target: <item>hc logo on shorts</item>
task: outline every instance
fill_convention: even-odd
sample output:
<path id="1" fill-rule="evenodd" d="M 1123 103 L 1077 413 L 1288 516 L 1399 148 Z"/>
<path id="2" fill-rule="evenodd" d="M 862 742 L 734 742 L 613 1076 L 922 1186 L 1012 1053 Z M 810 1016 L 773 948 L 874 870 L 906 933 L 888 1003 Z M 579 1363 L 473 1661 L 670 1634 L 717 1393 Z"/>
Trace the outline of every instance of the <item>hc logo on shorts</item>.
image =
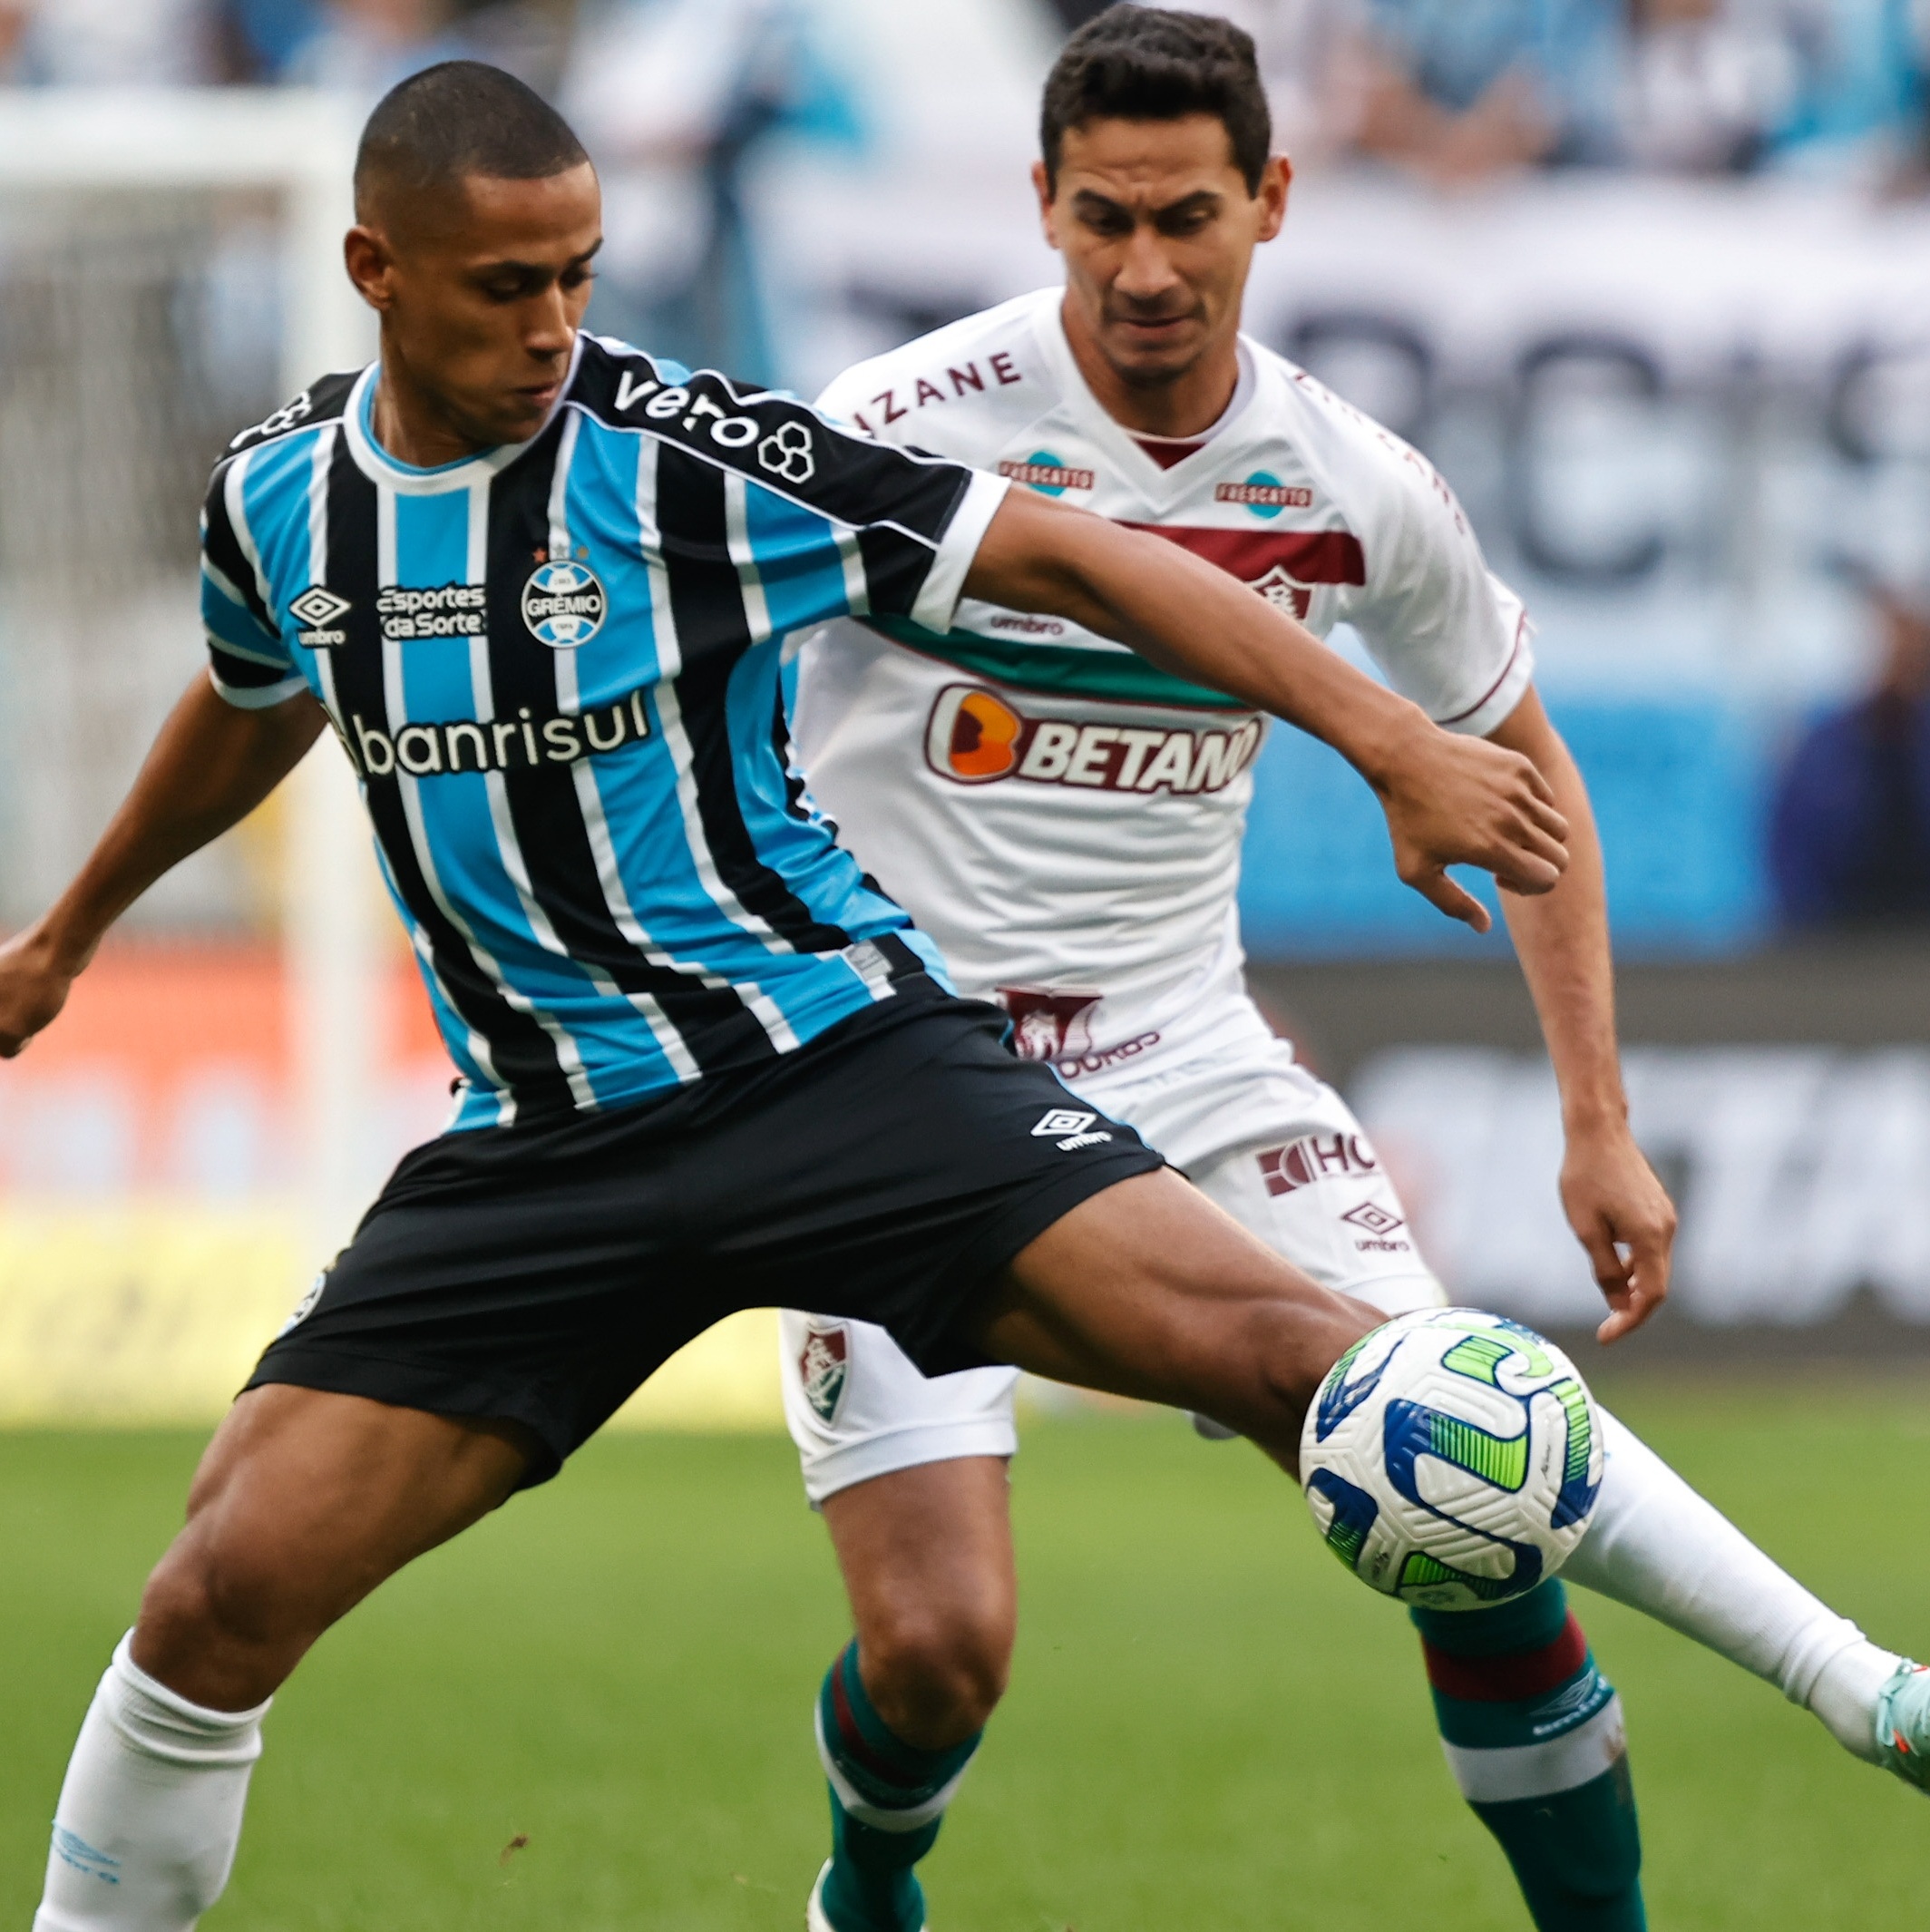
<path id="1" fill-rule="evenodd" d="M 1377 1173 L 1379 1162 L 1360 1135 L 1337 1132 L 1330 1136 L 1310 1135 L 1286 1145 L 1261 1151 L 1256 1157 L 1269 1195 L 1278 1196 L 1322 1181 Z"/>

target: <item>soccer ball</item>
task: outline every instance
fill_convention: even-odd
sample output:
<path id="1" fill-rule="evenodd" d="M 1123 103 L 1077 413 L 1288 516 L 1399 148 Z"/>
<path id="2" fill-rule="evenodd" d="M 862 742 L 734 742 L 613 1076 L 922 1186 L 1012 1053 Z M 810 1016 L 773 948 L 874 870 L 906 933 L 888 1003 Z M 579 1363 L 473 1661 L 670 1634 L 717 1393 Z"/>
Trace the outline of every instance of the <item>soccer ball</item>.
<path id="1" fill-rule="evenodd" d="M 1301 1448 L 1301 1478 L 1318 1528 L 1341 1562 L 1371 1587 L 1416 1605 L 1438 1610 L 1477 1609 L 1519 1596 L 1558 1570 L 1586 1531 L 1604 1465 L 1601 1428 L 1592 1398 L 1571 1361 L 1554 1344 L 1517 1323 L 1478 1311 L 1453 1308 L 1416 1311 L 1377 1327 L 1350 1348 L 1329 1371 L 1305 1420 Z"/>

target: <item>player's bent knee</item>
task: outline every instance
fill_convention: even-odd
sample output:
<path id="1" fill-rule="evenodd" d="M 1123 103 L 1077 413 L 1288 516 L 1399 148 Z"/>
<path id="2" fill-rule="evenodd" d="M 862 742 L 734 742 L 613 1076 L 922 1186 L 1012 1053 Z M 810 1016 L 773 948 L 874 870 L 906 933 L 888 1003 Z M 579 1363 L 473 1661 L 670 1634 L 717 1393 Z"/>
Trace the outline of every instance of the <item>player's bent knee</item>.
<path id="1" fill-rule="evenodd" d="M 135 1662 L 189 1700 L 216 1710 L 248 1709 L 271 1695 L 331 1617 L 318 1610 L 307 1591 L 264 1553 L 225 1547 L 190 1529 L 162 1556 L 143 1593 L 134 1639 Z"/>
<path id="2" fill-rule="evenodd" d="M 989 1605 L 921 1605 L 885 1616 L 861 1635 L 860 1653 L 866 1685 L 886 1722 L 907 1742 L 930 1750 L 958 1743 L 984 1727 L 1007 1687 L 1014 1634 L 1011 1615 Z"/>

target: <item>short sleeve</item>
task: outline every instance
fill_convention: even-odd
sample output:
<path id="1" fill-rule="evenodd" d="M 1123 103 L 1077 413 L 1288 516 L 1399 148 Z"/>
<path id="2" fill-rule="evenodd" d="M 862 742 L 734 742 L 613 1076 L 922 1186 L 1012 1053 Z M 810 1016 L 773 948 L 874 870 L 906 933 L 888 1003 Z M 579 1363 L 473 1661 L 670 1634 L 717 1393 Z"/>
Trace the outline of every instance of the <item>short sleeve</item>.
<path id="1" fill-rule="evenodd" d="M 1489 571 L 1465 513 L 1447 484 L 1418 453 L 1393 444 L 1386 490 L 1369 522 L 1368 582 L 1344 600 L 1340 615 L 1353 625 L 1393 688 L 1419 705 L 1443 727 L 1484 737 L 1497 727 L 1519 703 L 1532 680 L 1534 667 L 1528 618 L 1520 599 Z"/>
<path id="2" fill-rule="evenodd" d="M 667 444 L 727 470 L 833 524 L 848 544 L 845 606 L 852 615 L 908 618 L 936 632 L 949 629 L 973 558 L 1009 485 L 1003 479 L 923 452 L 879 443 L 787 395 L 745 390 L 710 371 L 665 382 L 671 370 L 639 356 L 612 368 L 611 420 L 652 431 Z"/>
<path id="3" fill-rule="evenodd" d="M 307 688 L 274 622 L 268 600 L 270 593 L 248 538 L 242 493 L 247 460 L 230 457 L 216 469 L 204 506 L 201 525 L 201 608 L 214 688 L 225 700 L 243 709 L 268 708 L 301 693 Z"/>

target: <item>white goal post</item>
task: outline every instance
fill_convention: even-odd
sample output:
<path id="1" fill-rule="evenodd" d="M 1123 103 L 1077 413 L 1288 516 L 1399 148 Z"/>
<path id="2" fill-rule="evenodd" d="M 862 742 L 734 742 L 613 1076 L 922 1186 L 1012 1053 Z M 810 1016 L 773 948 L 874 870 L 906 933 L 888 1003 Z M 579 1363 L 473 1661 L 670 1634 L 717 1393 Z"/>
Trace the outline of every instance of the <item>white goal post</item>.
<path id="1" fill-rule="evenodd" d="M 279 208 L 282 395 L 293 396 L 321 374 L 367 361 L 373 344 L 372 323 L 342 269 L 341 239 L 352 218 L 350 177 L 360 116 L 354 102 L 319 93 L 241 89 L 162 91 L 0 90 L 0 199 L 20 194 L 268 191 Z M 366 1149 L 381 1081 L 384 948 L 367 831 L 346 763 L 326 736 L 290 780 L 282 912 L 294 1087 L 297 1177 L 308 1250 L 317 1263 L 346 1242 L 370 1192 Z"/>

